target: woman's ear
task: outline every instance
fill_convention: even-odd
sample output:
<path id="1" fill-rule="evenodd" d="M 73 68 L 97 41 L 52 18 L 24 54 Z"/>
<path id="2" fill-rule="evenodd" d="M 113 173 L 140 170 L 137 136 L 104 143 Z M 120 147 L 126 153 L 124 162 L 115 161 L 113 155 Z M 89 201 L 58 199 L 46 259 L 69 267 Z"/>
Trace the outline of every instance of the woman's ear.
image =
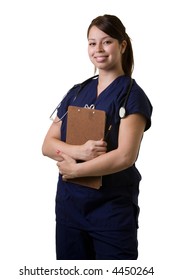
<path id="1" fill-rule="evenodd" d="M 126 40 L 123 40 L 121 44 L 121 54 L 123 54 L 125 52 L 127 44 Z"/>

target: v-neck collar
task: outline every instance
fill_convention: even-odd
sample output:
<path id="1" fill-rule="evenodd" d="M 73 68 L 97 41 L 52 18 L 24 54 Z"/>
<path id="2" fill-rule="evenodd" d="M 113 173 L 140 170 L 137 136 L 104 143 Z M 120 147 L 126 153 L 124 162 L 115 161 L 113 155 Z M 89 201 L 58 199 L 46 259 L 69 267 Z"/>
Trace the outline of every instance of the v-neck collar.
<path id="1" fill-rule="evenodd" d="M 98 78 L 94 80 L 95 82 L 95 94 L 96 100 L 100 98 L 102 96 L 106 94 L 107 94 L 107 93 L 111 88 L 116 86 L 116 84 L 118 84 L 121 79 L 125 77 L 125 75 L 120 75 L 122 76 L 119 76 L 112 81 L 103 91 L 101 91 L 99 95 L 97 95 L 97 91 L 98 81 L 99 78 Z"/>

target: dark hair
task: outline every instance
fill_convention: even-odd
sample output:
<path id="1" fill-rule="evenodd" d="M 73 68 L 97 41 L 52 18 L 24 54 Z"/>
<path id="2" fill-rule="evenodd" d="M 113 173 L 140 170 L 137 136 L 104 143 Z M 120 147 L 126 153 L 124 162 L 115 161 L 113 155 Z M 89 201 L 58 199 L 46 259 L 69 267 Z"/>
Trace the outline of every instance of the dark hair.
<path id="1" fill-rule="evenodd" d="M 122 56 L 122 66 L 123 70 L 126 75 L 131 76 L 133 70 L 134 62 L 133 52 L 130 38 L 129 37 L 126 32 L 126 30 L 124 26 L 119 18 L 113 15 L 109 15 L 105 14 L 106 15 L 96 17 L 96 18 L 92 20 L 91 24 L 89 25 L 87 33 L 87 37 L 89 36 L 89 32 L 91 28 L 91 27 L 95 26 L 113 38 L 118 40 L 120 44 L 121 43 L 122 43 L 124 39 L 127 43 L 127 45 L 125 51 Z"/>

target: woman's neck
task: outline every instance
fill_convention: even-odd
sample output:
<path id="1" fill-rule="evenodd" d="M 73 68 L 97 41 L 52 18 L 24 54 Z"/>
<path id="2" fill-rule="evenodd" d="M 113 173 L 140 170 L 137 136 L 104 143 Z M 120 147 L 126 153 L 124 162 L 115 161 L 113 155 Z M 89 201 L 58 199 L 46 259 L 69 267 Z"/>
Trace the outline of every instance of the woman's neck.
<path id="1" fill-rule="evenodd" d="M 124 74 L 124 72 L 114 73 L 109 73 L 105 72 L 107 73 L 100 72 L 99 75 L 98 82 L 97 91 L 97 95 L 98 95 L 106 88 L 117 78 L 120 76 L 123 76 Z"/>

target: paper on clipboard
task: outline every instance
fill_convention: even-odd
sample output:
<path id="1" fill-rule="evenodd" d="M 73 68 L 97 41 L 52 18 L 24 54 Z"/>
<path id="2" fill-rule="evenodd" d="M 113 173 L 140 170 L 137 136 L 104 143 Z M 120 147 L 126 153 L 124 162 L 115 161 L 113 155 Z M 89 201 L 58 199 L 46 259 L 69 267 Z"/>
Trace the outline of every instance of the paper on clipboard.
<path id="1" fill-rule="evenodd" d="M 106 118 L 106 114 L 105 111 L 80 107 L 73 106 L 69 106 L 68 108 L 67 123 L 66 142 L 73 145 L 81 145 L 85 143 L 86 141 L 91 140 L 97 140 L 104 139 L 105 129 Z M 99 189 L 102 184 L 102 177 L 100 176 L 96 176 L 92 177 L 91 176 L 87 177 L 82 177 L 68 180 L 68 181 L 89 187 L 97 189 Z"/>

